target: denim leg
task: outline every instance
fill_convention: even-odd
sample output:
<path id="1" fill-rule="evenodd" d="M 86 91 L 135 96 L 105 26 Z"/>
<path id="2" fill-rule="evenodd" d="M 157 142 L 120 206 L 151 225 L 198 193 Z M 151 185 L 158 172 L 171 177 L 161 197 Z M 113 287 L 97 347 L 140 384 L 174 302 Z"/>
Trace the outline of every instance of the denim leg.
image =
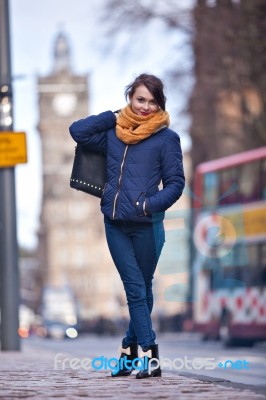
<path id="1" fill-rule="evenodd" d="M 123 342 L 125 348 L 128 344 L 137 342 L 144 348 L 154 343 L 155 337 L 155 333 L 153 332 L 150 314 L 152 309 L 153 302 L 152 289 L 152 281 L 157 262 L 164 242 L 164 235 L 163 224 L 158 230 L 158 225 L 154 232 L 152 224 L 148 225 L 136 224 L 132 223 L 119 225 L 107 220 L 105 221 L 107 242 L 113 259 L 124 285 L 128 303 L 130 318 L 129 328 Z"/>
<path id="2" fill-rule="evenodd" d="M 153 301 L 152 282 L 157 264 L 165 241 L 165 235 L 163 223 L 161 222 L 149 226 L 145 225 L 139 229 L 135 229 L 131 234 L 137 262 L 142 272 L 146 287 L 146 292 L 148 308 L 151 315 L 153 307 Z M 123 341 L 124 344 L 134 343 L 136 336 L 133 325 L 130 319 L 128 330 Z M 152 331 L 152 342 L 149 344 L 154 344 L 156 336 L 154 331 Z"/>

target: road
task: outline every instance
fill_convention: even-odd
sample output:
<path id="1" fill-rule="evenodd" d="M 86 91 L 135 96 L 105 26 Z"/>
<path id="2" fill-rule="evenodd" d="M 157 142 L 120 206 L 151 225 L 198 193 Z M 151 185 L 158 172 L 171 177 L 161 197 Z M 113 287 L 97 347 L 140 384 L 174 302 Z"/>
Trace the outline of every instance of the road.
<path id="1" fill-rule="evenodd" d="M 219 379 L 226 380 L 233 382 L 266 387 L 266 344 L 264 343 L 257 345 L 252 348 L 241 347 L 229 348 L 224 348 L 220 342 L 202 342 L 197 334 L 169 334 L 159 334 L 157 338 L 160 346 L 160 359 L 163 369 L 177 373 L 190 376 L 194 375 Z M 67 339 L 63 340 L 55 339 L 46 339 L 35 337 L 31 337 L 22 341 L 22 345 L 26 350 L 28 346 L 38 349 L 38 348 L 57 353 L 63 353 L 58 357 L 62 359 L 67 355 L 73 358 L 75 357 L 81 360 L 87 358 L 91 359 L 102 356 L 107 358 L 118 357 L 118 351 L 121 341 L 121 337 L 110 336 L 82 335 L 75 339 Z"/>

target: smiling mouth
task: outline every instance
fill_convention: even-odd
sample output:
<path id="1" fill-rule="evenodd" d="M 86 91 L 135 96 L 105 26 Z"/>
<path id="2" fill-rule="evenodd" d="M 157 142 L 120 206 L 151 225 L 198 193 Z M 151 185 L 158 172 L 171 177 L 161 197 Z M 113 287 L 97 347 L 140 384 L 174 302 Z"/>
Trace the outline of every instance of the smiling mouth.
<path id="1" fill-rule="evenodd" d="M 141 112 L 141 115 L 145 116 L 149 115 L 149 112 Z"/>

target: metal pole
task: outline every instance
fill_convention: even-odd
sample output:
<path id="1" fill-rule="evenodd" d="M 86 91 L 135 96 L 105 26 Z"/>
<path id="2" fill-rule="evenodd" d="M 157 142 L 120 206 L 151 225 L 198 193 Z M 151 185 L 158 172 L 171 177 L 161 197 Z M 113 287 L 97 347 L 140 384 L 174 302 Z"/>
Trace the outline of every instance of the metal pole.
<path id="1" fill-rule="evenodd" d="M 20 341 L 18 333 L 19 321 L 18 313 L 19 309 L 19 284 L 18 261 L 17 229 L 16 226 L 16 205 L 15 182 L 15 171 L 13 167 L 11 168 L 0 168 L 0 275 L 0 296 L 1 318 L 1 350 L 20 350 Z M 0 108 L 0 136 L 2 131 L 13 131 L 12 114 L 12 96 L 11 73 L 10 45 L 9 26 L 9 5 L 8 0 L 0 0 Z M 3 114 L 6 110 L 8 115 Z"/>

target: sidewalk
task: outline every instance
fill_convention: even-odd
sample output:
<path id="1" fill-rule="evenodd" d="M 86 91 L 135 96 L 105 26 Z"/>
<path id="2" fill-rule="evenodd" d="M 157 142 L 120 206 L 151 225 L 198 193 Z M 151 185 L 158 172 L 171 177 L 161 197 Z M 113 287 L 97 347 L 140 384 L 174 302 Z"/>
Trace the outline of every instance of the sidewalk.
<path id="1" fill-rule="evenodd" d="M 265 400 L 266 396 L 255 392 L 239 384 L 234 387 L 228 383 L 210 378 L 208 381 L 163 371 L 163 378 L 152 378 L 141 380 L 136 380 L 134 375 L 122 378 L 110 378 L 110 371 L 100 371 L 80 369 L 74 370 L 69 368 L 63 369 L 54 369 L 54 352 L 30 348 L 27 348 L 20 352 L 0 352 L 0 399 L 8 400 L 21 399 L 47 400 L 52 399 L 78 399 L 83 398 L 98 399 L 102 398 L 109 399 L 147 399 L 192 400 L 197 399 L 212 400 L 216 398 L 220 400 Z"/>

